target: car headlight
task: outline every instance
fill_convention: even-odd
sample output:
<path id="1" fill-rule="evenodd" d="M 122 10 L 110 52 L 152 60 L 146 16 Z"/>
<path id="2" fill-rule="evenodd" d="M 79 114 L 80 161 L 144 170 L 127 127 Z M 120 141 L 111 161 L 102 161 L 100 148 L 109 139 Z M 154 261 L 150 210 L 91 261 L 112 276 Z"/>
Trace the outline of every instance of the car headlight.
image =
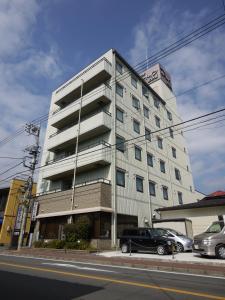
<path id="1" fill-rule="evenodd" d="M 168 246 L 169 245 L 172 245 L 172 242 L 171 241 L 167 241 Z"/>
<path id="2" fill-rule="evenodd" d="M 210 245 L 211 244 L 211 240 L 203 240 L 203 244 L 206 245 Z"/>

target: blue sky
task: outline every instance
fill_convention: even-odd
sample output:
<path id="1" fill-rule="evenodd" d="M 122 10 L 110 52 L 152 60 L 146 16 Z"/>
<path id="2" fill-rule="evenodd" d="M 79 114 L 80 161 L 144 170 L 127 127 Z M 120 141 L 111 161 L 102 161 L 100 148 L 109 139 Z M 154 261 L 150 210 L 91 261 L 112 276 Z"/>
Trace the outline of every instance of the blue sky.
<path id="1" fill-rule="evenodd" d="M 186 33 L 206 23 L 217 16 L 223 13 L 222 1 L 199 0 L 191 1 L 172 0 L 140 1 L 76 0 L 47 0 L 43 1 L 27 0 L 0 0 L 0 100 L 1 106 L 0 139 L 6 137 L 28 121 L 48 112 L 51 93 L 56 87 L 110 48 L 115 48 L 133 65 L 146 58 L 146 47 L 150 56 L 181 37 Z M 225 74 L 225 36 L 224 26 L 185 48 L 160 61 L 171 74 L 175 93 L 178 94 L 192 87 Z M 219 123 L 217 128 L 213 127 L 186 133 L 191 160 L 196 189 L 205 193 L 209 193 L 219 189 L 225 190 L 225 137 L 223 123 Z M 225 106 L 224 94 L 225 82 L 221 79 L 201 88 L 177 98 L 178 108 L 184 120 Z M 24 145 L 31 143 L 31 138 L 22 134 L 16 139 L 0 148 L 0 156 L 8 155 L 19 157 L 23 156 Z M 0 159 L 0 166 L 1 172 L 17 162 L 14 161 Z M 0 177 L 4 178 L 11 174 L 6 173 Z"/>

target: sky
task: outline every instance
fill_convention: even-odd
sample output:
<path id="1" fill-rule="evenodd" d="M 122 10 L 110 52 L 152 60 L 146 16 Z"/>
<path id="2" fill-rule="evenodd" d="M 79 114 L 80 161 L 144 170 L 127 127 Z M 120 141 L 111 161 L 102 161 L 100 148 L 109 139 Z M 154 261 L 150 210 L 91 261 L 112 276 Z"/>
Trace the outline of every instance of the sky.
<path id="1" fill-rule="evenodd" d="M 188 1 L 180 0 L 141 0 L 137 1 L 121 0 L 76 0 L 0 0 L 0 141 L 9 136 L 28 122 L 40 116 L 48 113 L 52 91 L 110 48 L 115 48 L 133 66 L 146 58 L 146 48 L 149 56 L 156 53 L 195 29 L 224 13 L 224 8 L 222 0 L 192 0 Z M 174 91 L 177 96 L 177 101 L 179 112 L 184 120 L 225 107 L 224 93 L 225 89 L 225 78 L 213 80 L 225 74 L 225 25 L 196 41 L 159 61 L 167 70 L 171 74 Z M 191 160 L 191 165 L 196 189 L 206 194 L 219 190 L 225 190 L 225 121 L 194 131 L 186 132 L 185 135 Z M 4 145 L 0 144 L 0 157 L 11 157 L 20 158 L 24 156 L 24 147 L 35 142 L 30 135 L 22 134 Z M 0 181 L 0 186 L 7 184 L 7 177 L 24 169 L 20 165 L 7 172 L 4 172 L 22 161 L 21 160 L 0 158 Z M 211 83 L 186 94 L 181 93 L 212 79 Z M 41 141 L 43 141 L 46 127 L 42 125 Z"/>

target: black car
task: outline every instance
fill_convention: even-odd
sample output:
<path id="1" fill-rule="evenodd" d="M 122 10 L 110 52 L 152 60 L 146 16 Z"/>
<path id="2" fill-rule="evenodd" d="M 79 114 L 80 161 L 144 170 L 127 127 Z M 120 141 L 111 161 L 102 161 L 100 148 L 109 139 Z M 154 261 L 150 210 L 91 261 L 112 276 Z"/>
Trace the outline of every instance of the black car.
<path id="1" fill-rule="evenodd" d="M 126 253 L 131 251 L 135 252 L 139 250 L 143 251 L 147 251 L 156 253 L 160 255 L 168 254 L 172 254 L 176 249 L 175 242 L 171 239 L 165 236 L 165 231 L 157 228 L 133 228 L 131 229 L 125 229 L 120 239 L 120 246 L 122 253 Z"/>

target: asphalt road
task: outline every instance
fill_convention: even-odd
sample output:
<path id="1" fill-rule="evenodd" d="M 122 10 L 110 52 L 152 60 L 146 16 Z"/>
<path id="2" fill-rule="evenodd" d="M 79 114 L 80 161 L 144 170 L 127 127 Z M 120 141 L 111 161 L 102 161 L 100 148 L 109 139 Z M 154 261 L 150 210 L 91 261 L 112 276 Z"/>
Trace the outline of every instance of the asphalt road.
<path id="1" fill-rule="evenodd" d="M 216 299 L 225 300 L 225 278 L 194 275 L 187 274 L 185 275 L 168 272 L 164 272 L 118 267 L 98 265 L 86 263 L 70 262 L 42 259 L 25 258 L 0 255 L 0 299 L 5 300 L 13 299 L 34 300 L 80 299 L 104 300 L 117 299 L 129 299 L 175 300 Z"/>

